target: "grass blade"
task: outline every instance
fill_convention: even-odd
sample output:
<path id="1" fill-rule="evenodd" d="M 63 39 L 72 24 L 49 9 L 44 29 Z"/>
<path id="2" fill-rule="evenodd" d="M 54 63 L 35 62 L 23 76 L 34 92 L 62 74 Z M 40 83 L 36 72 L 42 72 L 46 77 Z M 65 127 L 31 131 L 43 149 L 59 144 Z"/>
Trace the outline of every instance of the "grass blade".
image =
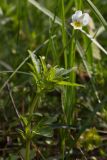
<path id="1" fill-rule="evenodd" d="M 105 28 L 107 31 L 107 22 L 106 21 L 100 12 L 97 8 L 93 3 L 91 0 L 86 0 L 86 1 L 94 12 L 98 18 Z"/>
<path id="2" fill-rule="evenodd" d="M 50 18 L 56 23 L 60 25 L 62 25 L 62 24 L 61 20 L 52 13 L 52 12 L 41 5 L 39 5 L 41 4 L 36 1 L 32 0 L 28 0 L 28 1 L 42 12 Z"/>
<path id="3" fill-rule="evenodd" d="M 90 35 L 83 30 L 80 31 L 87 36 L 99 49 L 103 51 L 101 52 L 104 52 L 107 56 L 107 51 L 100 45 L 98 41 L 97 41 Z"/>
<path id="4" fill-rule="evenodd" d="M 83 57 L 84 53 L 83 55 L 83 50 L 80 45 L 78 41 L 77 44 L 77 49 L 83 62 L 85 68 L 89 77 L 90 77 L 90 79 L 94 92 L 97 99 L 98 103 L 101 103 L 98 93 L 94 84 L 94 82 L 89 69 L 86 61 L 85 57 Z"/>
<path id="5" fill-rule="evenodd" d="M 2 91 L 7 84 L 17 72 L 28 60 L 30 57 L 30 55 L 26 57 L 20 64 L 16 69 L 5 82 L 1 88 L 0 89 L 0 93 Z M 37 47 L 33 52 L 34 53 L 36 53 L 47 44 L 50 40 L 49 38 L 48 40 L 47 40 L 42 44 Z M 55 35 L 50 38 L 55 38 L 56 36 Z"/>

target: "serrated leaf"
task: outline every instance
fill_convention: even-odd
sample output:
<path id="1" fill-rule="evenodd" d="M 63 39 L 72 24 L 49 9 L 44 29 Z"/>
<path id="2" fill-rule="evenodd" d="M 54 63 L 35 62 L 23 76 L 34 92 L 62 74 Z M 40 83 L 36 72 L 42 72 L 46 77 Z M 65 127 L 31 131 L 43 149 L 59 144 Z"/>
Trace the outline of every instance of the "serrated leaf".
<path id="1" fill-rule="evenodd" d="M 85 87 L 83 85 L 75 83 L 73 83 L 65 81 L 60 81 L 54 80 L 52 81 L 59 85 L 68 86 L 81 87 Z"/>
<path id="2" fill-rule="evenodd" d="M 23 123 L 26 127 L 28 125 L 28 121 L 26 117 L 20 115 L 21 122 L 22 120 L 23 122 Z"/>
<path id="3" fill-rule="evenodd" d="M 17 131 L 25 141 L 26 138 L 23 131 L 21 129 L 17 129 Z"/>
<path id="4" fill-rule="evenodd" d="M 36 55 L 29 50 L 28 51 L 32 61 L 37 75 L 38 75 L 38 74 L 40 71 L 40 63 L 38 59 L 36 59 Z"/>
<path id="5" fill-rule="evenodd" d="M 50 118 L 50 116 L 42 118 L 42 119 L 39 124 L 43 125 L 47 125 L 51 124 L 56 121 L 57 121 L 58 115 L 54 115 L 56 116 L 51 116 Z"/>
<path id="6" fill-rule="evenodd" d="M 40 126 L 42 127 L 37 127 L 34 131 L 33 129 L 33 133 L 36 133 L 34 134 L 39 135 L 47 137 L 52 137 L 53 136 L 53 132 L 52 128 L 51 128 L 47 126 Z"/>
<path id="7" fill-rule="evenodd" d="M 47 76 L 47 80 L 51 81 L 52 80 L 55 78 L 55 72 L 56 74 L 55 68 L 51 68 L 49 71 Z"/>
<path id="8" fill-rule="evenodd" d="M 75 69 L 77 68 L 75 67 L 68 69 L 61 68 L 57 68 L 56 72 L 56 76 L 63 76 L 68 74 Z"/>
<path id="9" fill-rule="evenodd" d="M 44 73 L 47 72 L 47 68 L 44 58 L 43 60 L 41 56 L 40 58 L 42 67 Z"/>
<path id="10" fill-rule="evenodd" d="M 48 116 L 50 117 L 46 117 L 42 118 L 42 119 L 37 125 L 34 129 L 33 127 L 33 133 L 35 136 L 35 134 L 47 137 L 52 137 L 53 136 L 53 132 L 52 127 L 48 126 L 50 125 L 54 122 L 56 121 L 58 116 L 56 115 L 52 117 Z"/>

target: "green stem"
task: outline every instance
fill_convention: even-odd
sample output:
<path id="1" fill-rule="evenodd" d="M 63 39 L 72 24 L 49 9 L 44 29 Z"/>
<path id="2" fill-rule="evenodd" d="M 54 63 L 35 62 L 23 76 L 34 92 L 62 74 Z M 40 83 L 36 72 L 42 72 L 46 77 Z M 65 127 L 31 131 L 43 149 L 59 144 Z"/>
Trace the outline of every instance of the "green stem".
<path id="1" fill-rule="evenodd" d="M 29 132 L 31 129 L 31 125 L 32 115 L 34 111 L 37 107 L 39 102 L 40 96 L 40 94 L 38 94 L 34 97 L 31 107 L 29 109 L 29 122 L 27 128 L 28 126 Z M 27 138 L 26 139 L 26 160 L 30 160 L 30 147 L 31 139 Z"/>
<path id="2" fill-rule="evenodd" d="M 29 109 L 29 116 L 32 117 L 32 115 L 35 109 L 37 108 L 40 97 L 40 93 L 37 93 L 33 100 L 31 107 Z"/>
<path id="3" fill-rule="evenodd" d="M 72 124 L 73 117 L 73 113 L 75 104 L 75 93 L 76 95 L 75 88 L 73 87 L 68 87 L 67 90 L 67 95 L 66 97 L 67 99 L 66 103 L 67 101 L 66 108 L 67 122 L 68 124 Z M 72 38 L 71 43 L 71 47 L 68 61 L 69 65 L 69 68 L 71 68 L 75 67 L 75 53 L 76 43 L 75 36 L 76 38 L 75 31 L 74 29 L 72 33 L 72 34 L 74 38 Z M 70 75 L 70 79 L 69 79 L 71 83 L 75 83 L 76 79 L 76 75 L 75 71 L 72 71 Z"/>
<path id="4" fill-rule="evenodd" d="M 61 0 L 62 12 L 61 10 L 62 20 L 62 39 L 64 52 L 64 58 L 65 64 L 65 68 L 67 68 L 67 52 L 66 45 L 67 47 L 66 42 L 66 36 L 65 23 L 65 13 L 64 4 L 64 0 Z"/>
<path id="5" fill-rule="evenodd" d="M 79 8 L 81 11 L 82 5 L 82 0 L 79 0 Z"/>
<path id="6" fill-rule="evenodd" d="M 26 160 L 30 160 L 30 140 L 27 140 L 26 143 Z"/>
<path id="7" fill-rule="evenodd" d="M 70 68 L 71 68 L 75 67 L 76 61 L 75 57 L 76 49 L 76 38 L 75 40 L 76 34 L 74 29 L 73 34 L 75 35 L 73 41 L 72 39 L 71 47 L 70 62 Z M 71 100 L 72 98 L 71 103 L 71 115 L 68 117 L 70 117 L 69 122 L 71 118 L 72 119 L 73 118 L 72 115 L 73 117 L 73 112 L 75 104 L 75 101 L 76 97 L 75 99 L 76 93 L 76 89 L 73 87 L 71 87 Z M 70 75 L 70 79 L 71 83 L 75 83 L 76 79 L 76 72 L 74 71 L 72 71 Z"/>
<path id="8" fill-rule="evenodd" d="M 64 0 L 61 0 L 61 9 L 62 23 L 62 40 L 64 52 L 64 60 L 66 70 L 67 68 L 67 64 L 68 66 L 67 61 L 67 52 L 68 52 L 66 48 L 67 44 L 67 43 L 66 39 L 67 41 L 65 26 L 65 11 L 64 4 Z M 62 129 L 61 132 L 61 137 L 62 135 L 61 139 L 62 137 L 61 144 L 61 148 L 62 156 L 62 160 L 64 160 L 65 150 L 65 146 L 66 146 L 65 142 L 65 138 L 66 136 L 65 131 L 64 133 Z"/>
<path id="9" fill-rule="evenodd" d="M 82 4 L 82 0 L 75 0 L 75 5 L 77 10 L 81 10 Z"/>

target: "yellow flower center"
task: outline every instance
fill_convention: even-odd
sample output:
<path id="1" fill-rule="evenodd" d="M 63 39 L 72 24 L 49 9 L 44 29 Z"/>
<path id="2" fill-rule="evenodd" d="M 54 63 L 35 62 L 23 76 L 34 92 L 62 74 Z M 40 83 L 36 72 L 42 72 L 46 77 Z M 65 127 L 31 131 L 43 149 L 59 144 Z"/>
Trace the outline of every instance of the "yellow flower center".
<path id="1" fill-rule="evenodd" d="M 75 27 L 81 27 L 82 25 L 82 23 L 77 21 L 75 21 L 74 24 Z"/>

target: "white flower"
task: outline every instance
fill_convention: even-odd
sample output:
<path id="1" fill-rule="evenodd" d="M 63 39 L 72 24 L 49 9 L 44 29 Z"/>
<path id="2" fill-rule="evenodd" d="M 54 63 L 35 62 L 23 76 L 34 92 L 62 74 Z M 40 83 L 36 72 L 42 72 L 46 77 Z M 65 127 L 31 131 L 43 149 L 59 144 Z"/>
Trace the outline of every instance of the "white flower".
<path id="1" fill-rule="evenodd" d="M 75 12 L 76 13 L 72 15 L 72 22 L 70 23 L 74 28 L 75 29 L 82 29 L 82 27 L 88 25 L 89 21 L 90 21 L 90 17 L 88 13 L 84 13 L 83 15 L 81 10 L 79 10 Z"/>

